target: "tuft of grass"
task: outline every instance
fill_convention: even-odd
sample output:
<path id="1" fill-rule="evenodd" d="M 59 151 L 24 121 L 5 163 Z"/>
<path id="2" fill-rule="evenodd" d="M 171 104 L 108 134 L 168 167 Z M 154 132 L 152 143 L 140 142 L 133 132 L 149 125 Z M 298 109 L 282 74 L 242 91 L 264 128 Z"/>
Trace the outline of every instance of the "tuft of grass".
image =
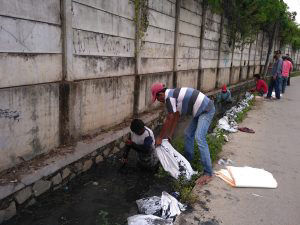
<path id="1" fill-rule="evenodd" d="M 293 72 L 289 75 L 292 77 L 300 76 L 300 71 L 296 71 L 294 72 Z"/>

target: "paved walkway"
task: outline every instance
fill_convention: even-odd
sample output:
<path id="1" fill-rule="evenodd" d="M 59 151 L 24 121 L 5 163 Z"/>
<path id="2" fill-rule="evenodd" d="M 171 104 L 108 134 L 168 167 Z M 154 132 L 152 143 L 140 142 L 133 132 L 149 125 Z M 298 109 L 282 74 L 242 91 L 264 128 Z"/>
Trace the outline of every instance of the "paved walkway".
<path id="1" fill-rule="evenodd" d="M 230 136 L 231 140 L 225 146 L 221 156 L 230 158 L 234 161 L 236 166 L 242 166 L 246 165 L 259 168 L 263 168 L 272 173 L 278 182 L 278 189 L 233 188 L 229 186 L 217 177 L 209 184 L 200 189 L 196 189 L 201 201 L 195 205 L 195 209 L 192 213 L 188 213 L 179 217 L 176 224 L 221 225 L 300 225 L 300 77 L 292 78 L 291 86 L 287 88 L 286 93 L 280 101 L 258 101 L 253 110 L 249 114 L 241 126 L 246 126 L 255 130 L 256 134 L 250 134 L 239 132 Z M 218 170 L 220 166 L 216 165 L 214 170 Z"/>

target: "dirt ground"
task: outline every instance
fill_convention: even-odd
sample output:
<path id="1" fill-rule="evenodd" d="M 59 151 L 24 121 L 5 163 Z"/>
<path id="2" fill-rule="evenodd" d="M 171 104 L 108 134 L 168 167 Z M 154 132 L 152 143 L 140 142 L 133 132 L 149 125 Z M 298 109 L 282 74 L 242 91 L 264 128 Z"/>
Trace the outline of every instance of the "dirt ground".
<path id="1" fill-rule="evenodd" d="M 216 176 L 211 183 L 201 188 L 195 188 L 194 190 L 199 197 L 199 202 L 195 204 L 193 212 L 182 214 L 177 220 L 176 224 L 219 225 L 296 225 L 300 224 L 300 197 L 299 193 L 300 187 L 300 135 L 300 77 L 294 77 L 291 82 L 291 86 L 287 88 L 286 92 L 280 101 L 263 100 L 257 101 L 253 110 L 249 112 L 248 116 L 241 125 L 254 129 L 256 133 L 252 134 L 244 133 L 240 132 L 230 135 L 230 142 L 225 145 L 221 154 L 221 158 L 229 158 L 234 161 L 234 166 L 249 166 L 259 168 L 263 168 L 272 173 L 278 183 L 278 189 L 236 188 L 232 188 Z M 216 164 L 214 168 L 216 171 L 223 167 Z"/>

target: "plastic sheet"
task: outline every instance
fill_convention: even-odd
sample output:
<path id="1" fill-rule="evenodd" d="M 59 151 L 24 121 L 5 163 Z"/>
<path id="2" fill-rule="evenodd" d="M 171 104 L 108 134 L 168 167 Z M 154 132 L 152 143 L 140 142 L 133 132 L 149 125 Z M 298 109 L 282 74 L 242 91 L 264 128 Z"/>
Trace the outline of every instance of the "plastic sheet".
<path id="1" fill-rule="evenodd" d="M 177 179 L 181 176 L 184 176 L 187 180 L 191 180 L 192 175 L 197 174 L 197 172 L 193 170 L 190 164 L 181 154 L 176 151 L 168 141 L 167 139 L 164 139 L 161 145 L 156 148 L 156 152 L 159 160 L 161 164 L 165 171 L 169 172 L 171 176 Z"/>
<path id="2" fill-rule="evenodd" d="M 134 215 L 136 216 L 132 216 L 128 218 L 127 219 L 128 225 L 173 225 L 173 222 L 168 220 L 163 219 L 159 217 L 152 215 Z"/>
<path id="3" fill-rule="evenodd" d="M 161 214 L 162 207 L 161 206 L 161 197 L 156 196 L 152 196 L 152 197 L 145 198 L 137 200 L 136 199 L 136 203 L 138 207 L 139 213 L 149 215 L 153 215 L 160 216 Z"/>

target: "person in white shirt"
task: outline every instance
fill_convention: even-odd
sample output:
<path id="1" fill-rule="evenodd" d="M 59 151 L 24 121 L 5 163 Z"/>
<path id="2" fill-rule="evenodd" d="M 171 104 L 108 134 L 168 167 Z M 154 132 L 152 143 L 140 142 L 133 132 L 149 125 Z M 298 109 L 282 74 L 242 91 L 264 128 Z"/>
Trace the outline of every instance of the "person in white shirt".
<path id="1" fill-rule="evenodd" d="M 128 161 L 128 156 L 131 149 L 135 150 L 137 153 L 137 158 L 138 166 L 142 167 L 144 169 L 148 169 L 153 170 L 157 168 L 158 164 L 158 159 L 155 152 L 155 140 L 153 132 L 150 128 L 146 127 L 143 121 L 139 119 L 134 119 L 131 123 L 130 130 L 131 128 L 130 138 L 126 141 L 126 145 L 125 147 L 122 161 L 125 163 L 129 162 Z"/>

